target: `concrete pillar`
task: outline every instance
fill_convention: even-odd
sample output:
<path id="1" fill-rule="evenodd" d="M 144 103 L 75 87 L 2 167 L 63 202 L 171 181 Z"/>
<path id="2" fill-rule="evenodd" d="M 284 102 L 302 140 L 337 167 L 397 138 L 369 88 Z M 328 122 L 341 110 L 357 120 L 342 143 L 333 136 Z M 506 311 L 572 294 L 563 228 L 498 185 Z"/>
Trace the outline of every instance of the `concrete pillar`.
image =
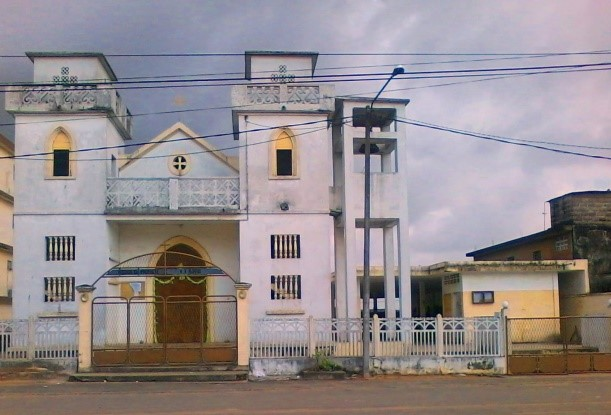
<path id="1" fill-rule="evenodd" d="M 394 249 L 394 226 L 383 228 L 383 244 L 384 266 L 384 282 L 385 304 L 385 312 L 386 318 L 395 318 L 396 316 L 395 270 Z"/>
<path id="2" fill-rule="evenodd" d="M 92 302 L 94 297 L 93 294 L 95 287 L 90 285 L 81 285 L 76 287 L 78 294 L 78 300 L 79 304 L 78 309 L 79 335 L 78 333 L 78 372 L 87 372 L 91 371 L 92 363 Z"/>
<path id="3" fill-rule="evenodd" d="M 248 292 L 251 286 L 251 283 L 235 283 L 237 304 L 236 306 L 237 316 L 237 343 L 238 365 L 243 366 L 249 366 L 250 348 L 250 327 L 249 304 Z"/>
<path id="4" fill-rule="evenodd" d="M 411 275 L 408 246 L 408 224 L 407 220 L 403 221 L 400 220 L 397 225 L 398 243 L 397 242 L 399 256 L 398 260 L 399 266 L 399 279 L 400 301 L 400 316 L 403 318 L 410 318 L 412 313 L 411 306 Z"/>

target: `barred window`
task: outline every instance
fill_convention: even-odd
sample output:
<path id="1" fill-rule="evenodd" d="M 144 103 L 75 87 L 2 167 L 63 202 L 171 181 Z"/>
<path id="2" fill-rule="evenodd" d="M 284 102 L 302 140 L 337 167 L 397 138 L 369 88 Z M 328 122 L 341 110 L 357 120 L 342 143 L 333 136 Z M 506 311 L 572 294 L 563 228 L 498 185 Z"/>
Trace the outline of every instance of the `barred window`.
<path id="1" fill-rule="evenodd" d="M 62 277 L 44 277 L 44 302 L 64 302 L 75 301 L 75 277 Z"/>
<path id="2" fill-rule="evenodd" d="M 300 235 L 296 234 L 282 234 L 280 235 L 271 235 L 270 239 L 271 245 L 271 259 L 286 258 L 301 258 L 300 245 Z"/>
<path id="3" fill-rule="evenodd" d="M 272 275 L 270 279 L 271 287 L 271 300 L 284 300 L 301 299 L 302 294 L 301 287 L 301 275 Z"/>
<path id="4" fill-rule="evenodd" d="M 460 274 L 454 274 L 450 275 L 447 275 L 443 277 L 443 285 L 449 285 L 456 284 L 460 283 Z"/>
<path id="5" fill-rule="evenodd" d="M 568 238 L 564 237 L 566 238 L 560 238 L 555 241 L 555 250 L 559 252 L 564 251 L 569 249 L 569 242 Z"/>
<path id="6" fill-rule="evenodd" d="M 46 261 L 75 261 L 75 236 L 45 236 L 46 244 Z"/>

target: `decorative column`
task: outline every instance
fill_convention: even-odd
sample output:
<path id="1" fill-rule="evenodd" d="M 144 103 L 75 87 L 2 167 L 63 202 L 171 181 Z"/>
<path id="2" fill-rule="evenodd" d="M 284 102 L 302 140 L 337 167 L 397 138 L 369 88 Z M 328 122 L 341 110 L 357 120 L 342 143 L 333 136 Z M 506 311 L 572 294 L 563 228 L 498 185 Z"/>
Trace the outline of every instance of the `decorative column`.
<path id="1" fill-rule="evenodd" d="M 87 372 L 91 371 L 92 361 L 92 306 L 94 286 L 90 285 L 80 285 L 75 287 L 78 293 L 79 304 L 78 309 L 78 321 L 79 325 L 78 344 L 78 372 Z"/>
<path id="2" fill-rule="evenodd" d="M 249 366 L 250 348 L 250 329 L 249 306 L 248 291 L 252 284 L 248 283 L 236 283 L 235 286 L 236 290 L 237 306 L 237 351 L 238 357 L 237 361 L 239 366 Z"/>

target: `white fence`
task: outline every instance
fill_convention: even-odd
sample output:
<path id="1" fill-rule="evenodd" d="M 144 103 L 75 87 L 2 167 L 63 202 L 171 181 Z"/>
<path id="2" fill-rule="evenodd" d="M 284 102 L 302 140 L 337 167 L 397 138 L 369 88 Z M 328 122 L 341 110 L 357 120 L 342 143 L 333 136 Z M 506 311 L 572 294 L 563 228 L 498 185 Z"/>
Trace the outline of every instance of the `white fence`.
<path id="1" fill-rule="evenodd" d="M 504 326 L 502 317 L 450 318 L 429 318 L 383 319 L 375 317 L 370 320 L 371 346 L 371 355 L 379 357 L 422 356 L 457 357 L 504 357 Z M 269 318 L 253 320 L 251 324 L 251 338 L 250 357 L 257 358 L 311 357 L 319 353 L 334 357 L 362 357 L 362 319 L 317 319 L 311 318 Z"/>
<path id="2" fill-rule="evenodd" d="M 78 319 L 74 317 L 65 317 L 61 318 L 40 318 L 5 320 L 0 320 L 0 361 L 27 361 L 40 360 L 51 361 L 60 365 L 68 367 L 76 365 L 78 353 Z"/>

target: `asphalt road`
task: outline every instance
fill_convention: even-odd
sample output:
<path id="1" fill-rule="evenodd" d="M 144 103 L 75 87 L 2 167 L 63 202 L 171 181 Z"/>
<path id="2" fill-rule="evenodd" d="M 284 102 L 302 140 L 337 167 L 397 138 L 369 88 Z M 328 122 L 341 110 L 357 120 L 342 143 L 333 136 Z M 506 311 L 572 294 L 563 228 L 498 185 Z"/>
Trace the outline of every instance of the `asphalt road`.
<path id="1" fill-rule="evenodd" d="M 131 414 L 155 415 L 160 414 L 191 415 L 250 414 L 254 415 L 349 414 L 450 414 L 454 415 L 541 414 L 563 415 L 568 414 L 611 415 L 611 374 L 513 377 L 421 376 L 399 377 L 381 377 L 369 379 L 353 379 L 342 381 L 274 381 L 215 384 L 195 383 L 69 383 L 60 380 L 48 381 L 0 382 L 0 414 L 88 415 Z"/>

